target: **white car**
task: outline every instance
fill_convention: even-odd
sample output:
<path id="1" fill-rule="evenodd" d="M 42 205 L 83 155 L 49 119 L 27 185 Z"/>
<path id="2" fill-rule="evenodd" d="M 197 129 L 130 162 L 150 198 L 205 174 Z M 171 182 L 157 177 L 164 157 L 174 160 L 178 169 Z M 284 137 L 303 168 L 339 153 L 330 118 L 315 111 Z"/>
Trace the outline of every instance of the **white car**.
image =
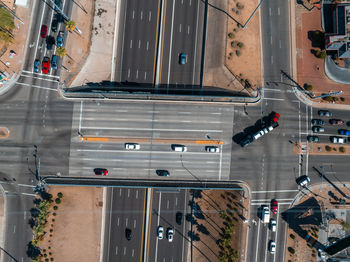
<path id="1" fill-rule="evenodd" d="M 125 143 L 125 149 L 130 150 L 138 150 L 140 149 L 140 145 L 136 143 Z"/>
<path id="2" fill-rule="evenodd" d="M 274 254 L 276 251 L 276 245 L 275 241 L 271 240 L 269 243 L 269 250 L 271 254 Z"/>
<path id="3" fill-rule="evenodd" d="M 331 138 L 332 143 L 343 144 L 345 143 L 345 138 L 341 137 L 334 136 L 332 137 Z"/>
<path id="4" fill-rule="evenodd" d="M 168 228 L 167 231 L 167 238 L 169 242 L 172 242 L 173 240 L 174 233 L 174 229 L 172 228 Z"/>
<path id="5" fill-rule="evenodd" d="M 269 226 L 272 232 L 276 232 L 276 228 L 277 224 L 275 219 L 271 218 L 270 221 Z"/>
<path id="6" fill-rule="evenodd" d="M 163 239 L 163 234 L 164 230 L 162 226 L 158 226 L 157 233 L 158 240 L 159 238 L 160 240 Z"/>
<path id="7" fill-rule="evenodd" d="M 219 153 L 220 151 L 220 149 L 218 147 L 214 146 L 206 146 L 205 148 L 206 152 L 213 153 Z"/>

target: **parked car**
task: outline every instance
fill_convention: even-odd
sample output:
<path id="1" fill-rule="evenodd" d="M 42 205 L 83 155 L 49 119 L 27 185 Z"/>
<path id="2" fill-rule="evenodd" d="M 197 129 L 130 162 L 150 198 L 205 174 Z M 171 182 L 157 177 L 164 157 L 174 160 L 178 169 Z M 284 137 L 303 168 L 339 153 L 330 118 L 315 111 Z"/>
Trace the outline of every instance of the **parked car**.
<path id="1" fill-rule="evenodd" d="M 179 62 L 182 66 L 183 65 L 187 63 L 187 55 L 184 53 L 180 53 L 179 58 Z"/>
<path id="2" fill-rule="evenodd" d="M 337 144 L 344 144 L 346 141 L 346 139 L 342 137 L 335 136 L 331 136 L 333 137 L 330 137 L 331 142 Z"/>
<path id="3" fill-rule="evenodd" d="M 167 238 L 169 242 L 172 242 L 173 240 L 174 233 L 174 229 L 172 228 L 168 228 L 167 231 Z"/>
<path id="4" fill-rule="evenodd" d="M 140 145 L 136 143 L 125 143 L 125 149 L 130 150 L 138 150 L 140 149 Z"/>
<path id="5" fill-rule="evenodd" d="M 308 176 L 304 175 L 299 177 L 296 179 L 297 184 L 301 186 L 305 186 L 310 182 L 310 178 Z"/>
<path id="6" fill-rule="evenodd" d="M 157 235 L 158 239 L 162 240 L 163 239 L 164 229 L 162 226 L 158 226 L 157 231 Z"/>
<path id="7" fill-rule="evenodd" d="M 329 117 L 333 115 L 332 112 L 331 112 L 327 110 L 319 110 L 318 113 L 319 116 L 324 116 Z"/>
<path id="8" fill-rule="evenodd" d="M 50 65 L 50 58 L 48 57 L 44 57 L 42 64 L 42 73 L 47 74 L 49 73 Z"/>
<path id="9" fill-rule="evenodd" d="M 53 55 L 52 58 L 51 63 L 52 69 L 57 70 L 58 66 L 57 68 L 58 59 L 58 56 L 57 55 Z"/>
<path id="10" fill-rule="evenodd" d="M 108 175 L 108 170 L 104 168 L 95 168 L 94 171 L 95 175 L 99 175 L 106 176 Z"/>
<path id="11" fill-rule="evenodd" d="M 42 25 L 41 28 L 40 35 L 42 38 L 46 38 L 47 34 L 47 26 L 46 25 Z"/>
<path id="12" fill-rule="evenodd" d="M 156 174 L 159 176 L 170 176 L 170 174 L 168 170 L 156 170 Z"/>
<path id="13" fill-rule="evenodd" d="M 324 132 L 325 129 L 323 127 L 317 126 L 313 126 L 312 129 L 313 132 L 317 133 Z"/>
<path id="14" fill-rule="evenodd" d="M 38 59 L 37 58 L 34 62 L 34 67 L 33 71 L 36 73 L 39 73 L 40 69 L 40 60 Z"/>
<path id="15" fill-rule="evenodd" d="M 273 199 L 271 201 L 271 211 L 274 215 L 275 214 L 278 212 L 278 204 L 277 200 Z"/>
<path id="16" fill-rule="evenodd" d="M 125 231 L 125 236 L 128 241 L 130 241 L 132 237 L 132 230 L 128 228 L 126 228 Z"/>
<path id="17" fill-rule="evenodd" d="M 272 232 L 276 232 L 276 230 L 277 224 L 275 219 L 271 218 L 270 220 L 269 227 Z"/>
<path id="18" fill-rule="evenodd" d="M 339 129 L 338 132 L 341 136 L 342 135 L 350 136 L 350 131 L 345 129 Z"/>
<path id="19" fill-rule="evenodd" d="M 219 153 L 220 151 L 220 149 L 218 147 L 214 146 L 206 146 L 205 148 L 206 152 L 215 153 Z"/>
<path id="20" fill-rule="evenodd" d="M 330 119 L 329 122 L 331 125 L 344 125 L 344 121 L 343 121 L 339 119 Z"/>
<path id="21" fill-rule="evenodd" d="M 308 136 L 307 137 L 307 141 L 310 142 L 319 142 L 320 140 L 321 139 L 317 136 L 314 136 L 310 135 Z"/>
<path id="22" fill-rule="evenodd" d="M 254 141 L 253 137 L 250 135 L 248 135 L 240 141 L 240 143 L 241 147 L 245 147 Z"/>
<path id="23" fill-rule="evenodd" d="M 325 123 L 323 120 L 319 119 L 312 119 L 311 121 L 312 125 L 324 125 Z"/>
<path id="24" fill-rule="evenodd" d="M 180 211 L 176 213 L 176 222 L 179 226 L 180 224 L 181 226 L 182 220 L 183 215 Z"/>
<path id="25" fill-rule="evenodd" d="M 275 241 L 271 240 L 269 243 L 269 251 L 272 255 L 273 254 L 276 252 L 276 245 Z"/>
<path id="26" fill-rule="evenodd" d="M 64 44 L 64 33 L 63 31 L 59 31 L 57 38 L 57 45 L 58 47 L 62 47 Z"/>

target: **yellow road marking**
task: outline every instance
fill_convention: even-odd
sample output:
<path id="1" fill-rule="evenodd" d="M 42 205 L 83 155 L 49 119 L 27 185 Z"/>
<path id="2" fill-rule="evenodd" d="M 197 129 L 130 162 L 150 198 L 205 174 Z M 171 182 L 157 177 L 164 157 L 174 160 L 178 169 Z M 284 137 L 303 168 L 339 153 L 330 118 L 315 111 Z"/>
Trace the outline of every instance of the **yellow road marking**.
<path id="1" fill-rule="evenodd" d="M 164 39 L 165 24 L 166 12 L 167 0 L 164 0 L 164 6 L 163 25 L 162 35 L 162 39 Z M 160 67 L 159 76 L 159 81 L 160 85 L 162 83 L 161 78 L 162 66 L 163 58 L 162 60 L 163 56 L 163 54 L 164 42 L 162 45 L 160 61 L 160 65 L 159 69 Z"/>
<path id="2" fill-rule="evenodd" d="M 145 211 L 146 207 L 146 197 L 147 191 L 148 190 L 144 189 L 145 190 L 144 199 L 144 210 L 143 208 L 144 212 L 142 225 L 142 229 L 141 244 L 140 260 L 140 262 L 142 262 L 143 252 L 143 241 L 144 229 L 144 225 L 146 210 Z"/>
<path id="3" fill-rule="evenodd" d="M 146 261 L 150 261 L 148 259 L 149 255 L 149 251 L 150 241 L 149 239 L 151 234 L 150 231 L 151 224 L 152 214 L 152 207 L 153 195 L 154 191 L 152 187 L 151 192 L 150 207 L 150 211 L 149 216 L 150 214 L 149 222 L 148 237 L 147 235 L 148 239 L 147 244 L 148 242 L 147 252 Z"/>
<path id="4" fill-rule="evenodd" d="M 160 6 L 160 1 L 162 0 L 158 0 L 158 7 L 157 18 L 156 35 L 155 47 L 154 62 L 153 79 L 153 86 L 155 82 L 156 66 L 157 49 L 158 43 L 158 34 L 159 22 Z"/>

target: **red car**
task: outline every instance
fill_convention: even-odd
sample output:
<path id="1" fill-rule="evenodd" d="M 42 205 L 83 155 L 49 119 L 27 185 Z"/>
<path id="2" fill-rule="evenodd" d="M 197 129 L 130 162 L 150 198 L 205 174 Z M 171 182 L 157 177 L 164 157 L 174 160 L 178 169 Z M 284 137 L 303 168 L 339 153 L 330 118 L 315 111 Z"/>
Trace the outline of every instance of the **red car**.
<path id="1" fill-rule="evenodd" d="M 108 174 L 108 170 L 104 168 L 95 168 L 94 171 L 95 175 L 100 175 L 107 176 Z"/>
<path id="2" fill-rule="evenodd" d="M 337 119 L 330 119 L 329 123 L 330 121 L 330 124 L 335 125 L 344 125 L 344 121 Z"/>
<path id="3" fill-rule="evenodd" d="M 47 26 L 46 25 L 42 25 L 41 27 L 41 31 L 40 34 L 42 38 L 46 38 L 47 34 Z"/>
<path id="4" fill-rule="evenodd" d="M 278 204 L 277 200 L 273 199 L 272 198 L 271 205 L 271 210 L 273 214 L 276 214 L 278 211 Z"/>
<path id="5" fill-rule="evenodd" d="M 50 58 L 48 57 L 44 57 L 42 64 L 42 71 L 44 74 L 48 74 L 50 67 Z"/>

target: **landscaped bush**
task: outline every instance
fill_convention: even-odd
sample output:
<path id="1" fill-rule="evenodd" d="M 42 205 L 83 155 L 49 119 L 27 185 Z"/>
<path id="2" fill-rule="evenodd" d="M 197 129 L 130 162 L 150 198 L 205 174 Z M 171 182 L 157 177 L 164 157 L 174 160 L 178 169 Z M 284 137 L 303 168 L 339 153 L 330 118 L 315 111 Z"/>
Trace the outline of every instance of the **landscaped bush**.
<path id="1" fill-rule="evenodd" d="M 343 103 L 345 100 L 345 98 L 344 97 L 340 97 L 340 99 Z"/>
<path id="2" fill-rule="evenodd" d="M 344 147 L 340 147 L 339 150 L 340 152 L 345 153 L 346 149 Z"/>
<path id="3" fill-rule="evenodd" d="M 288 247 L 288 251 L 292 254 L 296 253 L 295 252 L 295 251 L 292 247 Z"/>
<path id="4" fill-rule="evenodd" d="M 308 84 L 304 84 L 304 89 L 307 91 L 312 91 L 313 87 L 312 85 Z"/>
<path id="5" fill-rule="evenodd" d="M 237 8 L 239 9 L 243 9 L 244 7 L 244 5 L 238 2 L 236 5 Z"/>
<path id="6" fill-rule="evenodd" d="M 54 206 L 53 209 L 56 210 L 58 209 L 58 206 Z"/>
<path id="7" fill-rule="evenodd" d="M 60 198 L 56 198 L 55 201 L 56 204 L 60 204 L 61 203 L 61 199 Z"/>
<path id="8" fill-rule="evenodd" d="M 240 49 L 241 48 L 245 45 L 241 42 L 238 42 L 237 45 Z"/>
<path id="9" fill-rule="evenodd" d="M 235 43 L 236 45 L 235 41 L 231 41 L 231 47 L 235 47 Z"/>
<path id="10" fill-rule="evenodd" d="M 290 233 L 290 237 L 293 239 L 295 239 L 295 235 L 291 234 Z"/>
<path id="11" fill-rule="evenodd" d="M 63 198 L 63 194 L 64 193 L 61 192 L 57 193 L 58 198 Z"/>
<path id="12" fill-rule="evenodd" d="M 333 149 L 329 146 L 327 145 L 326 144 L 325 149 L 328 153 L 329 152 Z"/>
<path id="13" fill-rule="evenodd" d="M 238 50 L 236 50 L 236 54 L 237 56 L 241 56 L 241 52 Z"/>
<path id="14" fill-rule="evenodd" d="M 228 34 L 228 37 L 232 39 L 232 37 L 233 39 L 235 35 L 231 32 Z"/>

